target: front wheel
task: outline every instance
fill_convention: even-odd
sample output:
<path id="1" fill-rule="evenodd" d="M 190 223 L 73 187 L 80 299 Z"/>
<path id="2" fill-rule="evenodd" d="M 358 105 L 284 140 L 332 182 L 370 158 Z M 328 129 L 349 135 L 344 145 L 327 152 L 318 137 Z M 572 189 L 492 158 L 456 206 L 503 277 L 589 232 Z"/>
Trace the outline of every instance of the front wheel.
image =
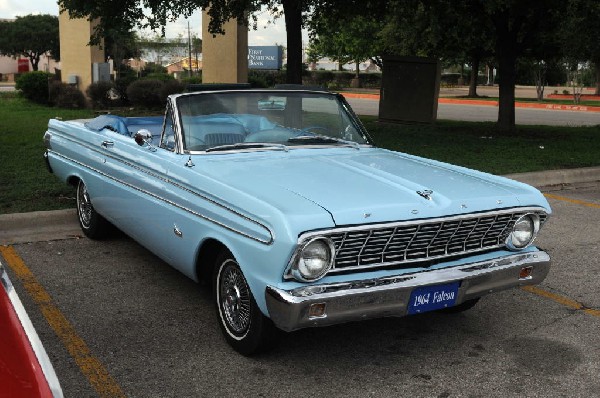
<path id="1" fill-rule="evenodd" d="M 263 315 L 257 305 L 244 276 L 238 264 L 229 253 L 225 252 L 221 254 L 217 260 L 217 265 L 214 276 L 214 291 L 220 327 L 223 334 L 230 346 L 240 353 L 247 356 L 265 351 L 273 347 L 277 340 L 278 331 L 269 319 Z"/>
<path id="2" fill-rule="evenodd" d="M 101 215 L 96 212 L 92 204 L 91 199 L 86 186 L 82 180 L 79 180 L 77 188 L 77 213 L 80 226 L 84 234 L 91 239 L 99 239 L 105 237 L 108 233 L 110 225 Z"/>

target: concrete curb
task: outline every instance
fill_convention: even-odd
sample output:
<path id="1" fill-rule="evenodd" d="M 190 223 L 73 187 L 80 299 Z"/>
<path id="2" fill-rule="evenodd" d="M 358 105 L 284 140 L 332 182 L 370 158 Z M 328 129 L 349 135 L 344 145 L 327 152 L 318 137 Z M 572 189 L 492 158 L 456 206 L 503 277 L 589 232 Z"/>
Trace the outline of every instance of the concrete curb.
<path id="1" fill-rule="evenodd" d="M 514 174 L 504 176 L 536 187 L 545 191 L 550 191 L 564 189 L 568 187 L 582 184 L 597 183 L 600 179 L 600 167 L 590 167 L 586 168 L 555 170 Z"/>
<path id="2" fill-rule="evenodd" d="M 67 210 L 45 211 L 41 211 L 26 213 L 0 214 L 0 245 L 41 241 L 58 240 L 83 236 L 77 220 L 76 209 L 65 209 Z"/>
<path id="3" fill-rule="evenodd" d="M 54 211 L 42 211 L 26 213 L 0 214 L 0 245 L 47 241 L 83 237 L 77 218 L 76 209 L 67 209 Z M 600 182 L 600 167 L 591 167 L 578 169 L 556 170 L 505 175 L 507 177 L 534 186 L 543 191 L 553 191 L 571 188 L 587 184 L 596 184 Z"/>

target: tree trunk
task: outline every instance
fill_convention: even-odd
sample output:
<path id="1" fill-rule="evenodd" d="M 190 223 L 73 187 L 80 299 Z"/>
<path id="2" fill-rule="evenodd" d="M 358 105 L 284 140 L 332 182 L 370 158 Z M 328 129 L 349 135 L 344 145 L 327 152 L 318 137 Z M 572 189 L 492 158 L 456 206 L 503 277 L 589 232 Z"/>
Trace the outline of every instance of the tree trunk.
<path id="1" fill-rule="evenodd" d="M 40 58 L 38 55 L 37 57 L 32 55 L 28 57 L 31 63 L 33 71 L 38 71 L 38 67 Z"/>
<path id="2" fill-rule="evenodd" d="M 285 20 L 287 36 L 287 67 L 286 82 L 289 84 L 302 84 L 302 38 L 301 34 L 302 20 L 302 0 L 282 0 L 282 4 L 285 16 Z"/>
<path id="3" fill-rule="evenodd" d="M 478 73 L 480 62 L 480 60 L 478 56 L 473 56 L 472 61 L 472 70 L 470 80 L 469 88 L 468 97 L 478 97 L 477 92 L 478 77 Z"/>
<path id="4" fill-rule="evenodd" d="M 536 85 L 537 100 L 542 101 L 544 96 L 544 92 L 546 79 L 546 65 L 541 62 L 537 62 L 536 66 L 534 69 L 534 73 Z"/>
<path id="5" fill-rule="evenodd" d="M 516 54 L 511 48 L 501 52 L 502 56 L 498 56 L 499 70 L 499 100 L 498 123 L 498 129 L 502 132 L 512 132 L 515 128 L 515 103 L 516 67 Z"/>
<path id="6" fill-rule="evenodd" d="M 599 95 L 600 97 L 600 59 L 593 64 L 595 64 L 596 78 L 596 86 L 595 95 Z"/>
<path id="7" fill-rule="evenodd" d="M 488 64 L 488 85 L 490 86 L 494 86 L 494 65 L 492 64 Z"/>

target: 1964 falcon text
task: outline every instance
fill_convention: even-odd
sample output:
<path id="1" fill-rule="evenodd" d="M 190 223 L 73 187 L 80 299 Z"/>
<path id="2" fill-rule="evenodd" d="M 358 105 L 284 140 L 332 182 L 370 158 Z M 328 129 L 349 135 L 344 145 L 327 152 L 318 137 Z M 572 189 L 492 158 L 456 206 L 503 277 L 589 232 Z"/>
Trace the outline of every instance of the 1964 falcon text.
<path id="1" fill-rule="evenodd" d="M 507 179 L 377 147 L 341 95 L 309 90 L 238 90 L 208 90 L 169 96 L 164 117 L 127 118 L 106 114 L 91 120 L 65 121 L 51 120 L 44 138 L 49 169 L 58 177 L 77 188 L 78 219 L 84 233 L 91 238 L 102 238 L 111 223 L 191 279 L 211 282 L 219 321 L 224 336 L 234 349 L 247 355 L 269 348 L 279 332 L 378 317 L 401 316 L 439 310 L 457 312 L 471 308 L 482 296 L 509 288 L 542 282 L 550 268 L 550 256 L 532 244 L 551 211 L 547 201 L 535 188 Z"/>

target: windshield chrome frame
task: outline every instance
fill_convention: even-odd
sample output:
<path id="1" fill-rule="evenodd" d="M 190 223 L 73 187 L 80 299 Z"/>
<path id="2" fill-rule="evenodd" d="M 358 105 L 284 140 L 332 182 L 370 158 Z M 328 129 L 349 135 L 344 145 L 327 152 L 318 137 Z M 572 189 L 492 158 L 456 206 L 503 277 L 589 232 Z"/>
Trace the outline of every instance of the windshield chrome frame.
<path id="1" fill-rule="evenodd" d="M 340 104 L 342 109 L 347 115 L 349 120 L 353 124 L 357 131 L 366 142 L 365 144 L 356 143 L 358 147 L 374 147 L 373 141 L 362 123 L 345 99 L 341 94 L 327 91 L 308 90 L 254 89 L 236 90 L 217 90 L 177 94 L 169 95 L 167 107 L 170 106 L 173 112 L 176 141 L 176 146 L 175 153 L 189 155 L 209 155 L 242 152 L 249 152 L 248 148 L 243 148 L 233 149 L 229 151 L 192 151 L 184 149 L 183 134 L 183 127 L 181 121 L 181 115 L 177 100 L 182 97 L 193 96 L 198 96 L 207 94 L 252 93 L 271 93 L 276 94 L 289 93 L 300 94 L 304 93 L 309 94 L 317 94 L 335 97 Z M 348 146 L 341 146 L 337 143 L 330 144 L 291 146 L 287 146 L 291 150 L 296 149 L 319 148 L 348 148 Z M 261 148 L 261 152 L 269 149 L 267 148 Z"/>

